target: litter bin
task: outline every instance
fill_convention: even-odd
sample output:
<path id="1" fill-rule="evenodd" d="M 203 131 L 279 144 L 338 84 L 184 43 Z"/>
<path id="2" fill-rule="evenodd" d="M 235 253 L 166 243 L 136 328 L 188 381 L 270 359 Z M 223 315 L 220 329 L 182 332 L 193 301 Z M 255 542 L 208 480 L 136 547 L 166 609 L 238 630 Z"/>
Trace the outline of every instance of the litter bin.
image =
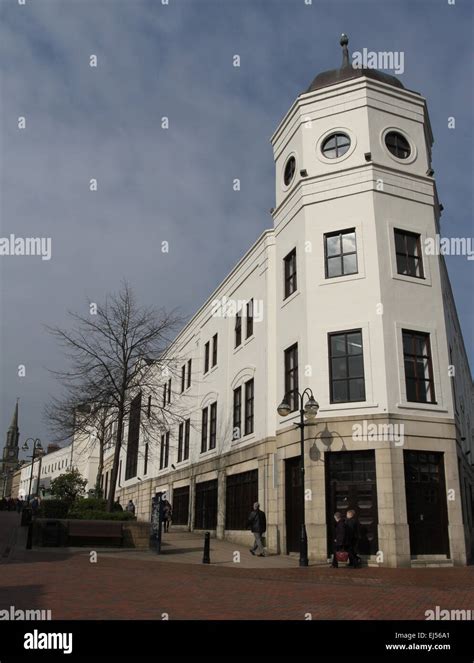
<path id="1" fill-rule="evenodd" d="M 61 530 L 60 523 L 56 520 L 50 520 L 44 522 L 42 528 L 42 546 L 51 547 L 59 547 L 61 544 Z"/>

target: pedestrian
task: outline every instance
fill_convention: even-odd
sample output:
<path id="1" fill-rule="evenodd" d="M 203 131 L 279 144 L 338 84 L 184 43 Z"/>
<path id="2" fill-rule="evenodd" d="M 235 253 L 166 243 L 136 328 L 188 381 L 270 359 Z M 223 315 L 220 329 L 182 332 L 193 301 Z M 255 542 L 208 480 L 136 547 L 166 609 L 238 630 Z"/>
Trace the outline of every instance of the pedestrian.
<path id="1" fill-rule="evenodd" d="M 129 500 L 128 504 L 127 505 L 126 510 L 134 515 L 135 515 L 135 506 L 132 500 Z"/>
<path id="2" fill-rule="evenodd" d="M 253 503 L 253 509 L 248 518 L 248 527 L 254 535 L 254 546 L 249 550 L 252 555 L 258 554 L 258 556 L 264 557 L 265 553 L 263 544 L 262 537 L 266 530 L 266 517 L 264 512 L 259 508 L 260 506 L 258 502 Z"/>
<path id="3" fill-rule="evenodd" d="M 345 550 L 346 532 L 346 525 L 341 513 L 337 511 L 334 515 L 334 520 L 333 553 L 332 564 L 330 565 L 334 568 L 338 568 L 338 561 L 347 562 L 348 554 Z"/>
<path id="4" fill-rule="evenodd" d="M 39 500 L 37 496 L 35 496 L 31 502 L 31 508 L 33 517 L 34 516 L 36 516 L 39 510 L 39 506 L 40 506 Z"/>
<path id="5" fill-rule="evenodd" d="M 163 522 L 164 532 L 169 532 L 170 523 L 171 523 L 172 512 L 172 508 L 170 503 L 168 500 L 164 500 L 162 504 L 162 518 Z"/>
<path id="6" fill-rule="evenodd" d="M 345 528 L 346 534 L 345 543 L 349 558 L 349 562 L 348 567 L 357 568 L 361 566 L 361 560 L 357 553 L 358 545 L 360 536 L 358 519 L 354 510 L 349 508 L 346 515 Z"/>

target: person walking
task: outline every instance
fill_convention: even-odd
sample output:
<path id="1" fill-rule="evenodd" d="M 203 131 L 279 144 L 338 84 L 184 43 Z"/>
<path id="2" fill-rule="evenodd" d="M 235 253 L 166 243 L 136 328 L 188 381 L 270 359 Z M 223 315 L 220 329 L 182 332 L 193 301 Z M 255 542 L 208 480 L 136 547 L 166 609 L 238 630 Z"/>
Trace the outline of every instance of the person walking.
<path id="1" fill-rule="evenodd" d="M 346 515 L 345 528 L 346 536 L 345 543 L 349 556 L 349 562 L 348 567 L 357 568 L 361 566 L 361 560 L 357 553 L 359 539 L 360 537 L 358 520 L 355 511 L 349 508 Z"/>
<path id="2" fill-rule="evenodd" d="M 129 500 L 128 505 L 127 503 L 126 511 L 132 513 L 134 516 L 135 514 L 135 506 L 132 500 Z"/>
<path id="3" fill-rule="evenodd" d="M 264 545 L 263 547 L 262 536 L 266 530 L 266 517 L 264 512 L 259 508 L 260 504 L 256 501 L 253 505 L 253 509 L 248 518 L 248 526 L 254 535 L 254 546 L 249 550 L 252 555 L 258 554 L 258 556 L 263 557 L 265 556 Z"/>
<path id="4" fill-rule="evenodd" d="M 163 521 L 164 531 L 165 533 L 169 532 L 170 523 L 171 523 L 172 512 L 172 508 L 170 503 L 168 500 L 164 500 L 163 505 L 162 517 Z"/>
<path id="5" fill-rule="evenodd" d="M 346 525 L 341 513 L 337 511 L 334 515 L 334 520 L 333 553 L 332 564 L 330 565 L 334 568 L 338 568 L 338 553 L 345 552 L 346 532 Z"/>

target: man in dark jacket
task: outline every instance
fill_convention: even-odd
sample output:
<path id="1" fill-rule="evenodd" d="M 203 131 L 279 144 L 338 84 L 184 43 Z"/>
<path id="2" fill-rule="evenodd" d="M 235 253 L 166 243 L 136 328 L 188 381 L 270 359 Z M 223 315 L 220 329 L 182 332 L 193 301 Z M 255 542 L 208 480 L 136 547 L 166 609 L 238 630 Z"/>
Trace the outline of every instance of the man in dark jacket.
<path id="1" fill-rule="evenodd" d="M 262 536 L 266 530 L 266 520 L 265 513 L 259 509 L 259 503 L 255 502 L 253 506 L 253 510 L 250 514 L 248 520 L 248 526 L 254 535 L 255 541 L 253 548 L 250 549 L 250 554 L 255 555 L 257 550 L 258 556 L 264 557 L 265 555 L 262 539 Z"/>
<path id="2" fill-rule="evenodd" d="M 351 509 L 347 511 L 345 524 L 346 534 L 346 541 L 345 541 L 349 555 L 349 562 L 348 566 L 355 568 L 359 567 L 361 562 L 360 558 L 357 554 L 358 543 L 360 538 L 359 533 L 359 524 L 354 510 Z"/>
<path id="3" fill-rule="evenodd" d="M 345 522 L 340 512 L 336 512 L 334 515 L 335 524 L 334 525 L 333 550 L 333 557 L 331 566 L 334 568 L 338 568 L 338 563 L 336 555 L 337 551 L 343 551 L 345 546 L 346 536 L 346 531 Z"/>

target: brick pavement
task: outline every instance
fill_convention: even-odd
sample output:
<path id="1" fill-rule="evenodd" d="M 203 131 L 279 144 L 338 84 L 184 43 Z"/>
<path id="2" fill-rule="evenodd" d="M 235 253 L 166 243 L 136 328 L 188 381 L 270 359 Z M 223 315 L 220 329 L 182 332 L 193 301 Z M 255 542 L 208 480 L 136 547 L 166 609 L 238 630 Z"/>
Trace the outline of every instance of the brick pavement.
<path id="1" fill-rule="evenodd" d="M 249 554 L 251 566 L 229 562 L 207 565 L 185 562 L 169 563 L 167 554 L 160 557 L 148 552 L 98 553 L 98 563 L 90 563 L 88 550 L 25 551 L 23 545 L 24 528 L 11 557 L 2 559 L 0 586 L 0 610 L 11 605 L 25 609 L 51 609 L 53 619 L 162 619 L 165 613 L 172 619 L 304 619 L 308 612 L 315 619 L 424 619 L 425 611 L 438 605 L 443 609 L 474 609 L 474 567 L 402 569 L 364 568 L 355 570 L 341 568 L 336 570 L 318 565 L 303 570 L 297 567 L 297 560 L 285 558 L 286 567 L 271 567 L 272 558 L 254 560 Z M 255 569 L 255 561 L 264 563 Z M 4 524 L 0 513 L 0 528 Z"/>

